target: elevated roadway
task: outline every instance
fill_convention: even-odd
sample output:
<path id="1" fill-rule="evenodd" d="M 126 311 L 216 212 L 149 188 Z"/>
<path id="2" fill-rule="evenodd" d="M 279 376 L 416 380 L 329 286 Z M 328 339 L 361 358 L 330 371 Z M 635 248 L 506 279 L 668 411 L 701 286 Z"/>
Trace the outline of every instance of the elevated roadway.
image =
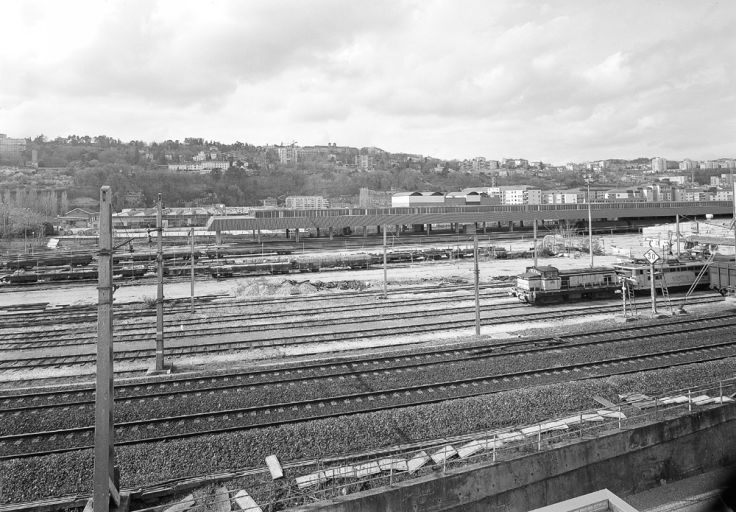
<path id="1" fill-rule="evenodd" d="M 238 231 L 318 229 L 338 232 L 345 227 L 355 228 L 386 225 L 393 226 L 424 225 L 446 224 L 471 225 L 487 224 L 490 228 L 535 221 L 549 222 L 587 219 L 588 204 L 577 204 L 504 205 L 492 206 L 449 207 L 445 206 L 371 209 L 355 208 L 312 210 L 256 210 L 245 216 L 213 216 L 208 220 L 207 229 L 216 233 Z M 592 219 L 661 218 L 673 218 L 677 215 L 694 216 L 732 214 L 734 204 L 730 201 L 702 201 L 698 202 L 620 202 L 590 203 Z"/>

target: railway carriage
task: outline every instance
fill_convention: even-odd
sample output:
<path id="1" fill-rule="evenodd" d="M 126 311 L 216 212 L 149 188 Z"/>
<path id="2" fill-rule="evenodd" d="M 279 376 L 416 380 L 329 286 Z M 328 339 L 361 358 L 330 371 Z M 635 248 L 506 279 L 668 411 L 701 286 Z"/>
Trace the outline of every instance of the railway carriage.
<path id="1" fill-rule="evenodd" d="M 671 259 L 654 264 L 655 276 L 655 288 L 661 288 L 663 284 L 668 290 L 689 289 L 697 281 L 696 287 L 706 287 L 709 282 L 709 275 L 707 271 L 707 264 L 705 260 L 686 260 Z M 649 262 L 636 260 L 631 263 L 614 264 L 613 267 L 619 276 L 625 277 L 635 291 L 649 291 L 651 287 L 651 268 Z"/>

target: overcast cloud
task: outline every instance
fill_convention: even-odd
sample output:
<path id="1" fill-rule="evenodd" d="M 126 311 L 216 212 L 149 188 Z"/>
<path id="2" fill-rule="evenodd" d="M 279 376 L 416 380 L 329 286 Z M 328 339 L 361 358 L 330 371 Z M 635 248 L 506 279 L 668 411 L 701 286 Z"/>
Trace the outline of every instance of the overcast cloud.
<path id="1" fill-rule="evenodd" d="M 0 0 L 0 132 L 16 137 L 106 134 L 124 140 L 156 141 L 197 137 L 225 142 L 327 144 L 380 147 L 389 151 L 420 153 L 441 158 L 518 157 L 555 163 L 592 159 L 664 156 L 672 159 L 736 157 L 735 2 L 721 1 L 519 1 L 381 0 L 116 1 Z"/>

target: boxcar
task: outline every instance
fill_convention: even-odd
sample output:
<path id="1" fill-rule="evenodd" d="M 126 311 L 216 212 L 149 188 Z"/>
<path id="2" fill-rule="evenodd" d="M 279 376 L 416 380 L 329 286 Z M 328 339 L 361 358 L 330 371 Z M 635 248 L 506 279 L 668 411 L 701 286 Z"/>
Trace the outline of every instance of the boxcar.
<path id="1" fill-rule="evenodd" d="M 710 288 L 717 291 L 725 296 L 733 296 L 736 292 L 736 263 L 733 258 L 716 258 L 711 264 L 709 268 Z"/>

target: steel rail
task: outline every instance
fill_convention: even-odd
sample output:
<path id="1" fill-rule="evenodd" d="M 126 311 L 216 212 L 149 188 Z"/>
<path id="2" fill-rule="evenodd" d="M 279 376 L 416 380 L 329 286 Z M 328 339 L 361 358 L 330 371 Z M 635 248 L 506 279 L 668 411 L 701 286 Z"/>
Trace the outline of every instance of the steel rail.
<path id="1" fill-rule="evenodd" d="M 467 327 L 469 321 L 462 319 L 441 320 L 405 327 L 380 327 L 354 331 L 352 336 L 345 332 L 302 335 L 291 338 L 279 336 L 254 340 L 244 340 L 224 341 L 216 344 L 200 345 L 190 345 L 182 347 L 171 347 L 168 351 L 170 356 L 178 356 L 237 350 L 282 346 L 290 346 L 339 340 L 375 338 L 399 334 L 417 334 L 428 332 L 444 331 Z M 559 319 L 562 314 L 569 317 L 586 316 L 595 313 L 619 312 L 620 306 L 609 306 L 593 306 L 563 310 L 548 311 L 502 317 L 484 318 L 484 325 L 495 325 L 523 321 L 537 321 L 550 318 Z M 95 359 L 94 354 L 80 354 L 82 355 L 48 357 L 44 356 L 17 358 L 12 360 L 0 361 L 0 370 L 13 370 L 63 365 L 93 363 Z M 115 361 L 134 360 L 150 357 L 155 351 L 152 349 L 128 350 L 115 351 L 114 357 Z M 723 297 L 704 299 L 698 303 L 723 302 Z M 437 312 L 424 315 L 437 319 Z M 350 322 L 360 324 L 366 322 Z"/>
<path id="2" fill-rule="evenodd" d="M 433 350 L 415 354 L 380 356 L 337 363 L 333 362 L 304 364 L 291 368 L 283 368 L 255 371 L 231 371 L 211 377 L 196 376 L 171 378 L 154 383 L 146 382 L 115 385 L 117 403 L 135 400 L 190 394 L 196 392 L 204 393 L 249 387 L 277 386 L 296 382 L 352 376 L 371 373 L 413 369 L 444 364 L 537 353 L 547 351 L 552 344 L 559 350 L 575 350 L 590 346 L 631 342 L 632 334 L 638 339 L 655 338 L 696 332 L 731 328 L 736 325 L 736 320 L 730 314 L 717 317 L 680 321 L 663 325 L 638 326 L 509 342 L 471 348 Z M 94 386 L 87 386 L 68 390 L 58 390 L 0 396 L 0 416 L 22 412 L 68 407 L 94 406 Z M 50 403 L 51 398 L 71 395 L 89 398 L 63 402 Z M 21 406 L 11 404 L 30 401 L 35 403 Z M 724 321 L 715 325 L 686 325 L 695 323 L 708 324 Z M 205 384 L 205 387 L 191 387 L 195 383 Z M 618 333 L 622 336 L 611 338 L 607 336 Z M 590 339 L 605 335 L 607 339 Z M 135 393 L 145 387 L 143 393 Z M 231 380 L 241 381 L 227 384 Z M 183 384 L 185 388 L 175 389 Z M 158 391 L 148 391 L 156 387 Z M 574 342 L 576 338 L 584 341 Z M 321 373 L 308 374 L 314 371 Z"/>
<path id="3" fill-rule="evenodd" d="M 418 305 L 437 304 L 470 301 L 473 297 L 465 297 L 452 296 L 427 299 L 395 299 L 380 303 L 370 303 L 362 305 L 355 304 L 327 306 L 319 308 L 307 308 L 266 312 L 242 312 L 222 314 L 215 317 L 171 319 L 165 320 L 165 325 L 170 327 L 210 325 L 214 322 L 223 323 L 235 321 L 269 318 L 280 318 L 285 317 L 336 313 L 341 312 L 363 312 L 391 307 L 405 307 Z M 78 326 L 70 326 L 50 331 L 46 329 L 2 332 L 4 327 L 0 326 L 0 344 L 22 343 L 31 337 L 58 339 L 59 335 L 72 331 L 77 339 L 80 334 L 89 334 L 78 332 L 83 328 Z M 117 325 L 117 331 L 137 331 L 156 327 L 146 323 L 128 324 Z M 114 314 L 117 321 L 144 316 L 147 320 L 154 317 L 149 314 L 141 315 L 136 312 L 124 312 Z M 504 293 L 494 292 L 482 295 L 482 299 L 490 299 L 508 296 Z M 93 326 L 91 322 L 97 320 L 90 315 L 90 320 L 86 322 L 74 322 L 79 324 L 90 323 L 90 331 Z M 221 309 L 229 309 L 235 307 L 248 307 L 246 306 L 225 306 Z M 35 321 L 28 329 L 32 329 L 37 325 Z M 216 325 L 206 330 L 212 330 L 217 329 Z M 513 305 L 518 307 L 519 303 L 515 301 Z M 459 306 L 453 309 L 464 309 Z"/>
<path id="4" fill-rule="evenodd" d="M 116 445 L 121 446 L 200 436 L 256 428 L 261 428 L 326 418 L 407 407 L 511 390 L 519 387 L 504 384 L 491 390 L 485 389 L 466 392 L 469 387 L 475 388 L 525 379 L 551 380 L 542 378 L 566 374 L 565 381 L 578 381 L 696 363 L 723 359 L 736 356 L 736 341 L 731 340 L 702 347 L 675 349 L 631 356 L 489 376 L 485 376 L 376 391 L 356 393 L 335 397 L 312 399 L 292 402 L 150 419 L 115 424 Z M 124 439 L 125 432 L 153 425 L 169 427 L 178 422 L 180 427 L 185 422 L 225 420 L 229 421 L 254 417 L 269 416 L 266 421 L 166 435 L 162 435 L 133 439 Z M 5 445 L 26 446 L 40 443 L 48 439 L 55 441 L 62 436 L 68 439 L 77 435 L 91 437 L 95 427 L 79 427 L 52 431 L 18 434 L 0 437 L 0 451 Z M 398 400 L 380 405 L 352 407 L 339 410 L 296 417 L 271 419 L 288 411 L 323 409 L 339 406 L 338 402 L 347 405 L 379 402 L 403 397 L 412 399 L 408 402 Z M 697 360 L 668 361 L 664 364 L 657 364 L 645 367 L 605 370 L 605 368 L 708 352 L 708 357 Z M 0 460 L 4 460 L 88 449 L 90 445 L 84 445 L 35 452 L 29 451 L 0 454 Z M 714 356 L 711 352 L 719 348 L 726 352 Z M 571 372 L 580 372 L 579 377 L 567 378 Z M 449 389 L 458 392 L 436 396 Z M 414 395 L 430 395 L 416 400 Z M 542 382 L 534 384 L 527 381 L 525 385 L 538 385 Z"/>

